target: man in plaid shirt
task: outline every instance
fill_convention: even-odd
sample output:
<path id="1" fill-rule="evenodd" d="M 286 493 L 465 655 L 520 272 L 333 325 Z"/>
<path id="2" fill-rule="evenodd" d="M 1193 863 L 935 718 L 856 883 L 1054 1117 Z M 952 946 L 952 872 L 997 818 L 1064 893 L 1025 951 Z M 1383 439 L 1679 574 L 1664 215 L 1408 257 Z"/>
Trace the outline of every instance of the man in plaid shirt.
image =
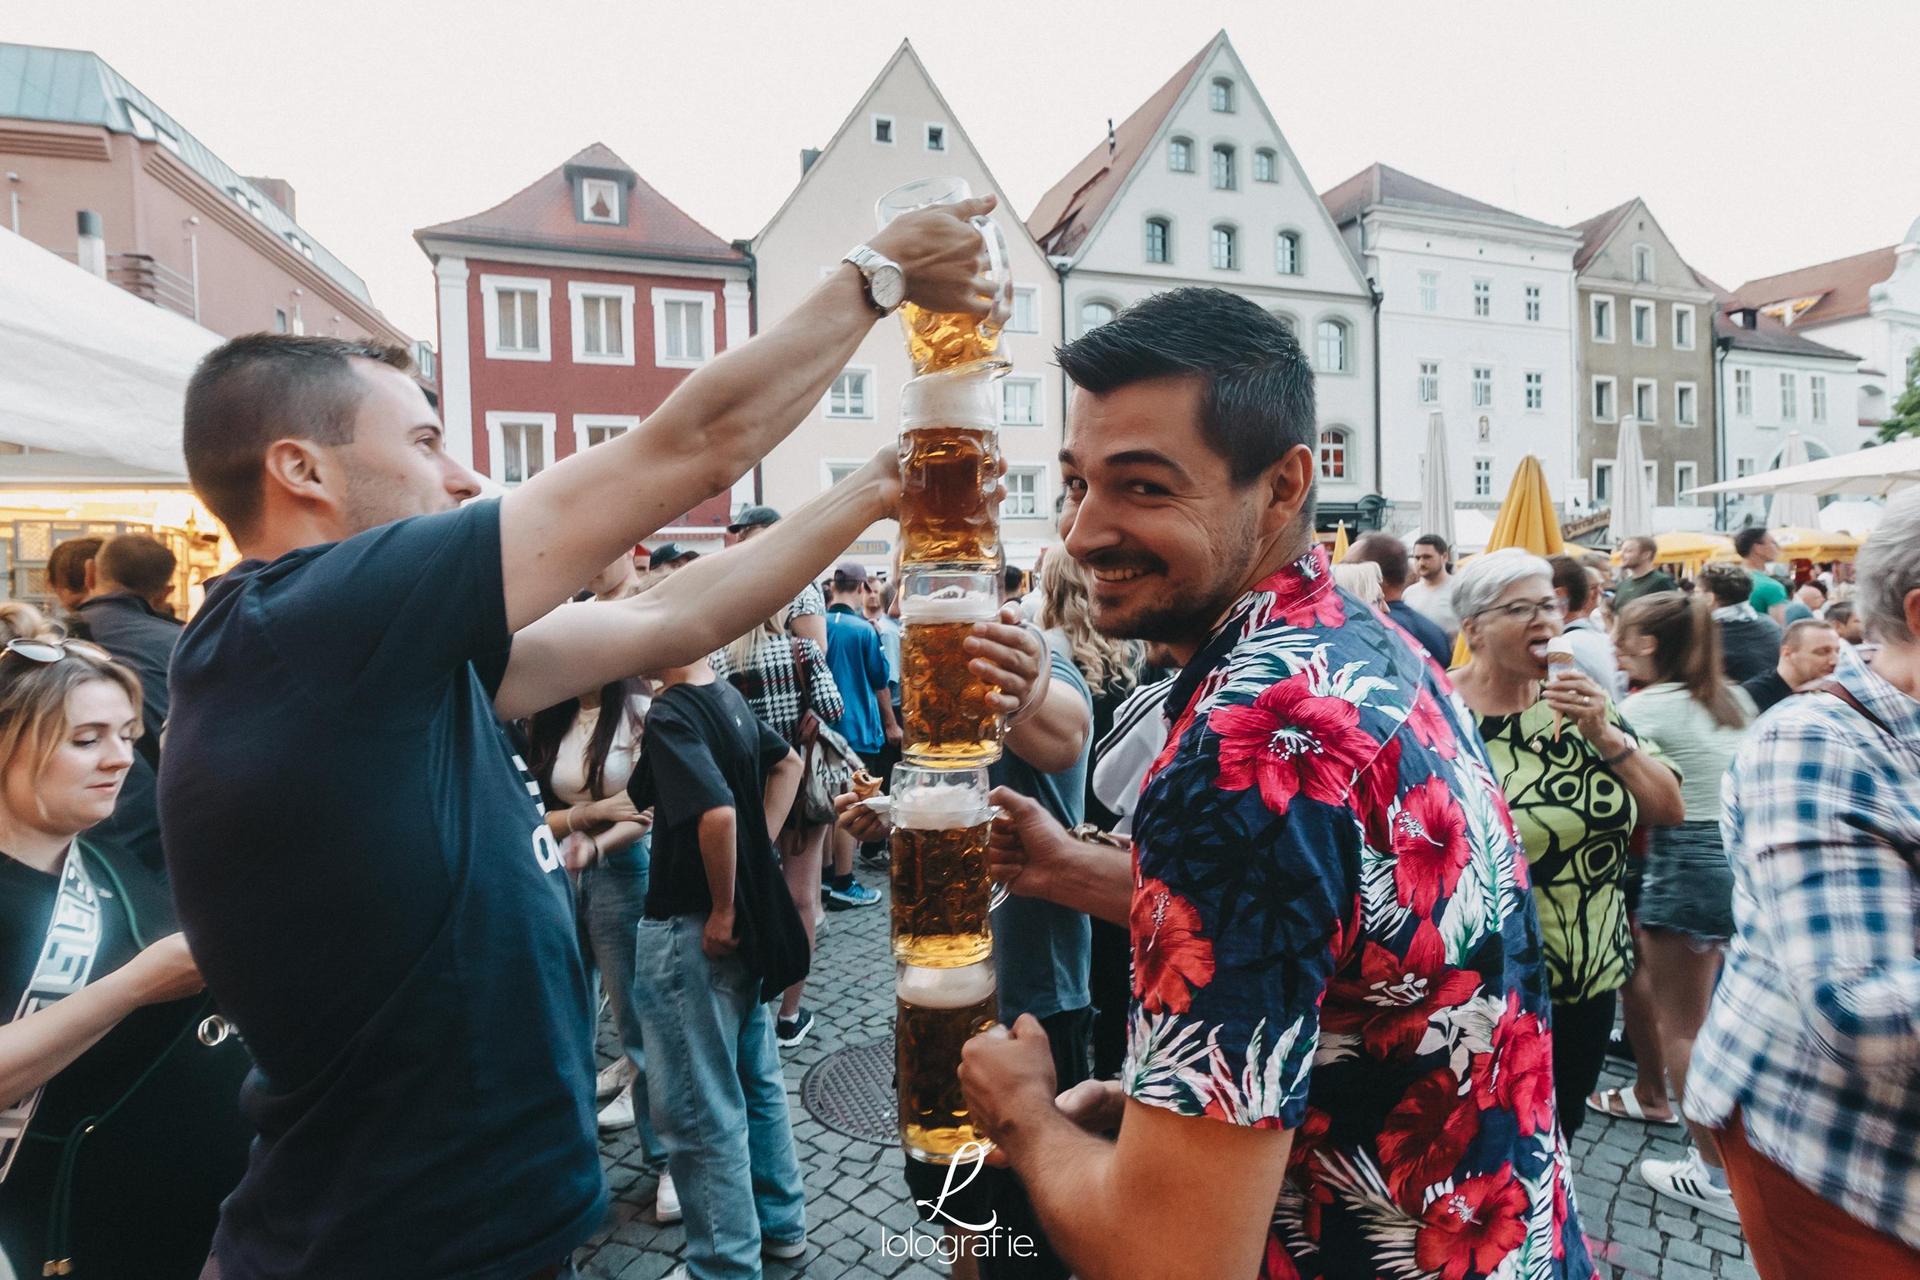
<path id="1" fill-rule="evenodd" d="M 1860 603 L 1868 628 L 1884 645 L 1869 668 L 1851 653 L 1843 655 L 1834 683 L 1792 696 L 1759 722 L 1725 779 L 1723 831 L 1735 873 L 1736 937 L 1692 1062 L 1684 1108 L 1690 1119 L 1715 1128 L 1756 1269 L 1765 1280 L 1793 1280 L 1823 1274 L 1869 1277 L 1920 1277 L 1920 614 L 1920 489 L 1894 500 L 1859 559 Z"/>

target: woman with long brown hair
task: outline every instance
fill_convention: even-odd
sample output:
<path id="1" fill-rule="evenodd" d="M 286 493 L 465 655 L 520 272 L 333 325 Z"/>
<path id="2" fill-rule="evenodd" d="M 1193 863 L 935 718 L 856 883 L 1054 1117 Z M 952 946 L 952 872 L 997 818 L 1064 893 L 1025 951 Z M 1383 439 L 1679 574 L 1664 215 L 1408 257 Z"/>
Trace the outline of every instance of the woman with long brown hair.
<path id="1" fill-rule="evenodd" d="M 1614 634 L 1621 667 L 1641 689 L 1625 699 L 1621 712 L 1643 739 L 1656 743 L 1682 776 L 1683 821 L 1652 829 L 1638 912 L 1638 950 L 1648 974 L 1659 1025 L 1660 1054 L 1675 1102 L 1684 1097 L 1688 1063 L 1709 1007 L 1725 944 L 1733 935 L 1733 874 L 1720 834 L 1721 781 L 1743 738 L 1754 709 L 1746 695 L 1723 678 L 1719 635 L 1709 598 L 1665 591 L 1635 599 L 1620 612 Z M 1683 1160 L 1643 1160 L 1641 1175 L 1655 1190 L 1730 1220 L 1738 1221 L 1711 1132 L 1691 1124 L 1696 1144 Z M 1599 1109 L 1618 1114 L 1614 1100 L 1602 1092 L 1591 1101 Z"/>

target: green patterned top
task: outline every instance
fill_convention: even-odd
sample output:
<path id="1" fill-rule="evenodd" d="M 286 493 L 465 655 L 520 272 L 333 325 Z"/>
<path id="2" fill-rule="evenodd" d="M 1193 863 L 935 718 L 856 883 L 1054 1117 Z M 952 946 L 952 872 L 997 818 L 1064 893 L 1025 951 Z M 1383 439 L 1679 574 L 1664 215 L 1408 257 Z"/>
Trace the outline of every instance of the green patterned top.
<path id="1" fill-rule="evenodd" d="M 1553 1001 L 1562 1004 L 1590 999 L 1621 988 L 1633 969 L 1633 953 L 1624 893 L 1629 843 L 1637 818 L 1637 805 L 1630 791 L 1601 761 L 1598 751 L 1569 723 L 1554 741 L 1552 709 L 1541 701 L 1518 715 L 1475 716 L 1496 774 L 1500 780 L 1528 860 Z M 1630 733 L 1615 704 L 1608 702 L 1607 721 Z M 1657 744 L 1643 739 L 1641 749 L 1667 763 Z"/>

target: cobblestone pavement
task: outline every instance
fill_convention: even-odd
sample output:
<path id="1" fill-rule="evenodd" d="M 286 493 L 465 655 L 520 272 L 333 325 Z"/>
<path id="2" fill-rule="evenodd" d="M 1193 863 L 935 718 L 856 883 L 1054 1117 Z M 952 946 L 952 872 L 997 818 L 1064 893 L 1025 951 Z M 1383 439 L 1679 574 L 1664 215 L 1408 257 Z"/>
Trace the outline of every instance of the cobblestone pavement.
<path id="1" fill-rule="evenodd" d="M 808 1069 L 836 1050 L 889 1036 L 892 1013 L 892 966 L 886 946 L 888 915 L 883 905 L 829 914 L 805 1002 L 817 1013 L 816 1031 L 801 1046 L 784 1052 L 794 1132 L 808 1192 L 809 1251 L 797 1266 L 768 1260 L 767 1280 L 895 1277 L 928 1280 L 947 1274 L 937 1263 L 882 1256 L 881 1233 L 905 1233 L 916 1221 L 906 1196 L 898 1147 L 849 1138 L 822 1125 L 801 1103 L 800 1084 Z M 1679 1129 L 1590 1116 L 1575 1145 L 1576 1198 L 1604 1280 L 1756 1280 L 1737 1227 L 1673 1201 L 1659 1201 L 1638 1176 L 1638 1162 L 1644 1157 L 1674 1158 L 1684 1153 Z M 577 1255 L 580 1273 L 595 1280 L 656 1280 L 677 1266 L 685 1244 L 682 1226 L 659 1227 L 652 1216 L 654 1178 L 643 1171 L 633 1130 L 603 1139 L 602 1154 L 615 1202 L 608 1222 Z M 1610 1068 L 1605 1084 L 1629 1084 L 1629 1077 Z M 862 869 L 861 880 L 884 889 L 883 877 Z M 602 1049 L 611 1048 L 603 1028 Z"/>

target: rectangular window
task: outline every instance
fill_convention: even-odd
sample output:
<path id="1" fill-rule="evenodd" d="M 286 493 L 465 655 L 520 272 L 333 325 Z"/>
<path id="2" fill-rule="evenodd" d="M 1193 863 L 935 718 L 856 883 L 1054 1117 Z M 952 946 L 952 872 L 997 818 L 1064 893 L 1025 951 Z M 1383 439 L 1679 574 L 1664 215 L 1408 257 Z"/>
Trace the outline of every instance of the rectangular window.
<path id="1" fill-rule="evenodd" d="M 1237 269 L 1236 235 L 1233 227 L 1217 226 L 1212 229 L 1210 237 L 1210 261 L 1213 268 L 1223 270 Z"/>
<path id="2" fill-rule="evenodd" d="M 531 352 L 541 348 L 538 303 L 538 295 L 534 290 L 502 288 L 496 295 L 498 334 L 497 346 L 501 351 Z"/>
<path id="3" fill-rule="evenodd" d="M 870 391 L 871 371 L 864 369 L 845 369 L 837 376 L 829 391 L 826 416 L 830 418 L 848 418 L 865 419 L 873 416 L 870 404 Z"/>
<path id="4" fill-rule="evenodd" d="M 1695 384 L 1688 382 L 1675 384 L 1675 425 L 1690 427 L 1697 425 L 1697 393 Z"/>
<path id="5" fill-rule="evenodd" d="M 549 333 L 550 278 L 536 276 L 507 276 L 484 274 L 479 279 L 485 354 L 490 359 L 546 362 L 551 359 Z M 293 320 L 293 332 L 302 331 L 297 307 Z"/>
<path id="6" fill-rule="evenodd" d="M 1525 409 L 1532 411 L 1542 410 L 1544 405 L 1544 374 L 1539 372 L 1529 372 L 1524 375 Z"/>
<path id="7" fill-rule="evenodd" d="M 946 128 L 945 124 L 929 123 L 925 127 L 925 149 L 930 152 L 946 152 Z"/>
<path id="8" fill-rule="evenodd" d="M 1685 492 L 1697 485 L 1697 462 L 1676 462 L 1674 469 L 1675 502 L 1680 505 L 1692 506 L 1697 504 L 1697 497 Z"/>
<path id="9" fill-rule="evenodd" d="M 1254 159 L 1254 179 L 1259 182 L 1277 182 L 1277 158 L 1274 152 L 1262 149 L 1255 152 Z"/>
<path id="10" fill-rule="evenodd" d="M 1779 376 L 1780 398 L 1780 415 L 1783 422 L 1794 422 L 1798 418 L 1797 374 L 1782 372 Z"/>
<path id="11" fill-rule="evenodd" d="M 1826 377 L 1822 375 L 1809 375 L 1809 401 L 1810 421 L 1816 424 L 1824 424 L 1827 419 L 1827 394 Z"/>
<path id="12" fill-rule="evenodd" d="M 555 415 L 518 411 L 487 412 L 485 419 L 490 451 L 489 462 L 492 477 L 503 485 L 514 486 L 538 474 L 554 461 Z"/>
<path id="13" fill-rule="evenodd" d="M 1237 190 L 1237 169 L 1234 149 L 1226 146 L 1215 146 L 1212 151 L 1211 185 L 1218 190 Z"/>
<path id="14" fill-rule="evenodd" d="M 1645 379 L 1636 379 L 1633 388 L 1635 416 L 1641 424 L 1653 424 L 1657 422 L 1658 403 L 1657 398 L 1657 380 Z"/>
<path id="15" fill-rule="evenodd" d="M 1012 309 L 1005 331 L 1017 333 L 1039 333 L 1037 289 L 1031 287 L 1014 287 Z"/>
<path id="16" fill-rule="evenodd" d="M 620 209 L 620 184 L 606 179 L 582 178 L 579 186 L 581 206 L 580 221 L 591 223 L 617 224 L 621 222 Z"/>
<path id="17" fill-rule="evenodd" d="M 889 116 L 875 115 L 871 118 L 872 132 L 873 143 L 892 146 L 894 142 L 894 119 Z"/>
<path id="18" fill-rule="evenodd" d="M 1343 431 L 1330 431 L 1322 435 L 1319 447 L 1320 478 L 1330 481 L 1344 481 L 1347 477 L 1347 434 Z"/>
<path id="19" fill-rule="evenodd" d="M 1657 504 L 1658 486 L 1658 464 L 1650 460 L 1642 463 L 1642 478 L 1647 505 L 1651 507 Z"/>
<path id="20" fill-rule="evenodd" d="M 592 448 L 625 433 L 630 428 L 625 425 L 603 425 L 585 425 L 583 432 L 585 447 Z"/>
<path id="21" fill-rule="evenodd" d="M 714 296 L 709 292 L 688 290 L 654 289 L 651 296 L 655 325 L 655 365 L 664 368 L 692 368 L 705 363 L 715 352 L 714 325 Z"/>
<path id="22" fill-rule="evenodd" d="M 1430 313 L 1438 310 L 1438 301 L 1439 273 L 1432 271 L 1421 271 L 1419 275 L 1419 303 L 1422 310 Z"/>
<path id="23" fill-rule="evenodd" d="M 1147 263 L 1156 264 L 1165 264 L 1170 262 L 1170 225 L 1165 219 L 1149 218 L 1145 225 L 1145 255 Z"/>
<path id="24" fill-rule="evenodd" d="M 575 281 L 568 284 L 572 324 L 572 353 L 578 363 L 633 365 L 634 356 L 631 338 L 634 286 Z"/>
<path id="25" fill-rule="evenodd" d="M 1532 323 L 1540 322 L 1542 318 L 1542 288 L 1538 285 L 1530 284 L 1525 286 L 1525 321 Z"/>
<path id="26" fill-rule="evenodd" d="M 1418 391 L 1421 404 L 1436 404 L 1439 399 L 1439 385 L 1440 367 L 1438 362 L 1422 361 L 1419 365 Z"/>
<path id="27" fill-rule="evenodd" d="M 276 308 L 274 312 L 274 333 L 285 334 L 289 330 L 287 314 L 285 310 Z"/>
<path id="28" fill-rule="evenodd" d="M 1613 377 L 1595 377 L 1592 381 L 1592 392 L 1591 396 L 1593 420 L 1601 422 L 1613 422 L 1618 416 L 1615 402 L 1616 382 Z"/>
<path id="29" fill-rule="evenodd" d="M 1174 138 L 1169 141 L 1168 160 L 1170 171 L 1188 173 L 1193 172 L 1192 143 L 1186 138 Z"/>
<path id="30" fill-rule="evenodd" d="M 589 355 L 618 356 L 625 354 L 626 339 L 619 298 L 604 296 L 590 296 L 582 299 L 583 321 L 583 351 Z"/>
<path id="31" fill-rule="evenodd" d="M 1672 312 L 1673 340 L 1674 348 L 1682 350 L 1691 350 L 1695 348 L 1695 308 L 1689 305 L 1675 304 Z"/>
<path id="32" fill-rule="evenodd" d="M 1493 399 L 1493 372 L 1491 367 L 1477 366 L 1472 369 L 1472 385 L 1473 405 L 1477 408 L 1491 407 Z"/>
<path id="33" fill-rule="evenodd" d="M 858 472 L 863 464 L 850 462 L 827 462 L 823 464 L 826 488 L 832 488 Z"/>
<path id="34" fill-rule="evenodd" d="M 1735 478 L 1745 478 L 1755 474 L 1757 469 L 1756 459 L 1752 457 L 1737 457 L 1735 461 Z"/>
<path id="35" fill-rule="evenodd" d="M 1595 461 L 1593 468 L 1593 498 L 1595 505 L 1610 503 L 1613 495 L 1614 464 L 1610 461 Z"/>
<path id="36" fill-rule="evenodd" d="M 1633 249 L 1633 262 L 1634 280 L 1638 283 L 1652 283 L 1654 276 L 1653 250 L 1650 246 L 1636 245 Z"/>
<path id="37" fill-rule="evenodd" d="M 1740 368 L 1734 371 L 1735 412 L 1737 416 L 1750 417 L 1753 412 L 1753 373 L 1751 369 Z"/>
<path id="38" fill-rule="evenodd" d="M 1590 323 L 1592 339 L 1597 342 L 1610 343 L 1615 342 L 1614 307 L 1614 300 L 1610 297 L 1596 295 L 1590 298 Z"/>
<path id="39" fill-rule="evenodd" d="M 1005 425 L 1039 425 L 1040 384 L 1038 379 L 1009 377 L 1000 382 L 1000 422 Z"/>
<path id="40" fill-rule="evenodd" d="M 1476 279 L 1473 283 L 1473 316 L 1480 318 L 1491 317 L 1491 293 L 1492 285 L 1490 280 Z"/>
<path id="41" fill-rule="evenodd" d="M 1043 469 L 1034 467 L 1018 467 L 1009 469 L 1004 478 L 1007 494 L 1001 509 L 1001 518 L 1032 518 L 1041 515 L 1040 492 Z"/>
<path id="42" fill-rule="evenodd" d="M 1486 457 L 1474 457 L 1473 462 L 1473 493 L 1475 498 L 1491 498 L 1493 486 L 1493 459 Z"/>
<path id="43" fill-rule="evenodd" d="M 1635 346 L 1650 347 L 1656 345 L 1655 306 L 1652 302 L 1634 300 L 1631 305 L 1632 339 Z"/>

